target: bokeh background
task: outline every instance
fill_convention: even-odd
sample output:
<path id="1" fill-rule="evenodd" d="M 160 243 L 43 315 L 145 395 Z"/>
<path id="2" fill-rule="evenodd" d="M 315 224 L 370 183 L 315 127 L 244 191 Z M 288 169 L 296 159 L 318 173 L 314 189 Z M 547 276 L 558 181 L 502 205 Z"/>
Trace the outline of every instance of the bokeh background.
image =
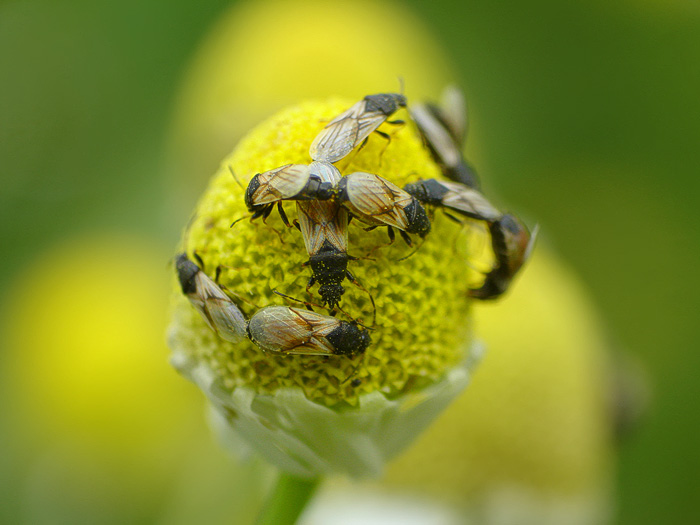
<path id="1" fill-rule="evenodd" d="M 185 71 L 205 33 L 231 4 L 227 1 L 24 1 L 0 3 L 0 235 L 3 251 L 0 261 L 1 317 L 0 521 L 4 523 L 111 523 L 192 522 L 203 510 L 223 516 L 242 503 L 224 489 L 246 473 L 220 468 L 227 456 L 209 446 L 198 393 L 163 365 L 167 356 L 162 334 L 167 308 L 168 260 L 180 230 L 206 179 L 198 177 L 183 190 L 181 176 L 168 172 L 175 111 Z M 482 0 L 397 2 L 423 20 L 448 52 L 456 80 L 465 88 L 472 118 L 467 152 L 492 192 L 539 221 L 547 239 L 583 277 L 616 345 L 639 359 L 646 369 L 654 395 L 644 422 L 619 447 L 617 523 L 686 523 L 696 516 L 700 482 L 698 347 L 700 191 L 700 4 L 690 0 L 641 0 L 505 3 Z M 98 310 L 123 321 L 116 327 L 93 313 Z M 86 330 L 67 330 L 66 319 L 80 319 Z M 95 347 L 115 358 L 109 361 L 94 358 Z M 352 48 L 351 29 L 340 34 Z M 96 414 L 88 426 L 81 418 L 84 413 Z M 158 321 L 141 327 L 144 317 Z M 391 16 L 377 22 L 392 26 Z"/>

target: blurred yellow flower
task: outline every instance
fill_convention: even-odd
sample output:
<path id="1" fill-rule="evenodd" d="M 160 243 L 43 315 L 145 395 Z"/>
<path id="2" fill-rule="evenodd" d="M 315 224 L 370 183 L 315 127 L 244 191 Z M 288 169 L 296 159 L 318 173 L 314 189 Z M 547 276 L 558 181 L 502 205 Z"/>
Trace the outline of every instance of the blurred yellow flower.
<path id="1" fill-rule="evenodd" d="M 408 94 L 413 97 L 426 97 L 439 93 L 445 84 L 453 80 L 449 63 L 422 22 L 399 3 L 362 0 L 351 2 L 328 2 L 321 0 L 263 0 L 252 2 L 242 2 L 225 12 L 209 33 L 195 56 L 183 83 L 176 108 L 171 144 L 171 160 L 167 174 L 170 185 L 175 178 L 184 194 L 178 198 L 191 207 L 191 187 L 201 188 L 239 139 L 262 120 L 282 108 L 306 99 L 323 98 L 334 95 L 358 99 L 369 93 L 399 91 L 399 76 L 404 80 Z"/>
<path id="2" fill-rule="evenodd" d="M 42 254 L 15 279 L 3 305 L 3 346 L 7 361 L 2 395 L 16 449 L 30 454 L 36 469 L 45 469 L 40 490 L 66 492 L 64 497 L 78 497 L 80 493 L 67 488 L 73 484 L 91 493 L 84 496 L 85 504 L 116 506 L 116 499 L 131 498 L 134 507 L 155 503 L 153 495 L 164 495 L 181 463 L 176 460 L 201 425 L 201 403 L 167 365 L 167 351 L 163 338 L 167 314 L 167 253 L 153 247 L 153 241 L 121 235 L 102 234 L 68 240 Z M 57 476 L 54 486 L 46 480 Z"/>

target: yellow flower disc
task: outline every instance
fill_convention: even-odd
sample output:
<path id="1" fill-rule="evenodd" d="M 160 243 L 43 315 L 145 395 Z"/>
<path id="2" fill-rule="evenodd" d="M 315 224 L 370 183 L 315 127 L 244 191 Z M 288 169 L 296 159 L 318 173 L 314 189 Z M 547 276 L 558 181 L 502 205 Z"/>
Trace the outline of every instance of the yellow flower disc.
<path id="1" fill-rule="evenodd" d="M 271 393 L 282 387 L 301 387 L 308 398 L 330 406 L 343 402 L 355 406 L 361 393 L 378 391 L 390 398 L 438 381 L 446 371 L 464 360 L 469 338 L 467 282 L 468 262 L 465 227 L 453 223 L 440 212 L 433 215 L 433 229 L 423 242 L 415 236 L 416 253 L 400 261 L 413 251 L 399 238 L 390 246 L 385 227 L 368 232 L 357 220 L 349 225 L 349 254 L 360 259 L 349 263 L 349 269 L 376 301 L 376 324 L 370 332 L 372 341 L 363 358 L 267 355 L 248 341 L 235 345 L 222 341 L 206 324 L 178 289 L 176 313 L 179 339 L 197 360 L 206 362 L 228 390 L 245 385 L 260 393 Z M 254 175 L 289 163 L 311 163 L 308 147 L 326 122 L 355 103 L 352 99 L 305 103 L 284 110 L 253 130 L 224 162 L 199 203 L 185 239 L 187 253 L 200 255 L 211 278 L 221 265 L 220 280 L 249 319 L 258 309 L 272 304 L 305 307 L 273 294 L 274 289 L 299 299 L 308 299 L 305 288 L 312 271 L 300 265 L 309 259 L 299 230 L 286 228 L 275 210 L 267 222 L 242 220 L 230 228 L 232 221 L 249 216 L 244 203 L 244 188 Z M 413 129 L 385 124 L 381 129 L 393 135 L 390 142 L 377 135 L 371 136 L 365 148 L 336 163 L 343 175 L 359 170 L 378 174 L 400 186 L 420 178 L 440 177 L 439 171 Z M 365 325 L 371 325 L 374 312 L 368 294 L 346 280 L 341 307 L 353 318 L 361 318 Z M 290 220 L 296 216 L 295 203 L 284 204 Z"/>

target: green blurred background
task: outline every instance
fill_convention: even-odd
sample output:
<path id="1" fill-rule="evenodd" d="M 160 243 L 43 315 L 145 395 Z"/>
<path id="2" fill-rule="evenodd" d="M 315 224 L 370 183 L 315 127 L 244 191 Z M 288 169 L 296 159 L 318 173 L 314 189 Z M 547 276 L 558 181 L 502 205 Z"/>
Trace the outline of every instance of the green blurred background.
<path id="1" fill-rule="evenodd" d="M 404 2 L 439 35 L 457 68 L 456 77 L 465 88 L 472 118 L 468 151 L 490 190 L 540 222 L 543 233 L 586 281 L 618 346 L 639 357 L 648 369 L 654 397 L 645 423 L 621 445 L 619 468 L 618 523 L 688 523 L 697 513 L 700 479 L 700 427 L 697 336 L 699 238 L 700 106 L 700 2 L 646 0 L 504 3 L 483 0 L 440 2 Z M 62 336 L 41 296 L 61 270 L 41 265 L 42 257 L 66 240 L 105 234 L 137 240 L 167 270 L 167 258 L 200 188 L 193 190 L 184 208 L 172 211 L 168 174 L 163 172 L 165 147 L 179 83 L 200 39 L 230 2 L 136 1 L 26 1 L 0 3 L 0 188 L 0 237 L 3 249 L 0 270 L 3 304 L 3 347 L 14 322 L 15 298 L 30 285 L 33 299 L 21 308 L 36 312 L 36 331 L 50 331 L 43 342 Z M 65 472 L 50 454 L 37 465 L 32 450 L 45 450 L 38 442 L 17 438 L 16 419 L 2 417 L 0 433 L 0 522 L 76 522 L 26 511 L 47 486 L 60 486 Z M 175 482 L 147 500 L 108 510 L 83 500 L 85 522 L 151 522 L 182 487 Z M 205 457 L 217 465 L 226 459 L 212 450 L 200 455 L 175 442 L 151 470 L 168 473 L 170 460 L 192 454 L 191 479 L 206 478 Z M 142 252 L 129 254 L 110 273 L 116 280 L 165 290 L 168 284 L 135 278 Z M 3 382 L 3 413 L 17 410 L 15 386 L 13 377 Z M 19 358 L 3 351 L 0 371 L 6 379 Z M 180 437 L 196 427 L 200 405 L 194 404 L 191 426 L 171 427 Z M 60 389 L 59 369 L 49 369 L 42 384 Z M 191 387 L 175 377 L 172 384 L 188 400 Z M 139 443 L 146 452 L 163 436 L 153 436 L 153 442 Z M 118 484 L 100 489 L 113 496 Z M 51 509 L 61 508 L 60 490 Z M 65 249 L 80 254 L 80 244 Z"/>

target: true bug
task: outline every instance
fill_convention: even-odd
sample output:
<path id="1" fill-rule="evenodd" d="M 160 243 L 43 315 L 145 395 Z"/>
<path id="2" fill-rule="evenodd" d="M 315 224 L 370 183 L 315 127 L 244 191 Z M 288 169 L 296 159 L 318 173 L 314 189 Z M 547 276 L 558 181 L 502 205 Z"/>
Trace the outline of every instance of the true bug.
<path id="1" fill-rule="evenodd" d="M 332 163 L 341 159 L 366 140 L 371 133 L 375 131 L 389 140 L 389 136 L 384 133 L 377 131 L 378 127 L 400 108 L 406 106 L 406 98 L 403 94 L 389 93 L 383 93 L 367 96 L 327 124 L 314 140 L 309 151 L 312 159 Z M 388 122 L 394 124 L 403 124 L 402 120 Z"/>
<path id="2" fill-rule="evenodd" d="M 276 204 L 282 219 L 287 226 L 291 226 L 282 206 L 282 200 L 328 200 L 333 194 L 333 183 L 324 180 L 323 171 L 335 171 L 334 177 L 340 178 L 340 174 L 335 167 L 330 164 L 319 162 L 315 162 L 309 165 L 299 164 L 290 164 L 255 175 L 249 183 L 245 193 L 245 203 L 252 215 L 251 220 L 260 217 L 267 218 Z"/>
<path id="3" fill-rule="evenodd" d="M 483 300 L 495 299 L 506 291 L 514 277 L 529 257 L 537 236 L 538 228 L 533 229 L 532 236 L 514 215 L 505 214 L 498 220 L 489 224 L 492 246 L 496 259 L 494 268 L 488 272 L 482 285 L 478 289 L 469 289 L 469 296 Z"/>
<path id="4" fill-rule="evenodd" d="M 440 166 L 444 175 L 451 180 L 473 187 L 479 188 L 478 178 L 473 168 L 466 162 L 461 152 L 466 134 L 466 112 L 463 94 L 456 88 L 448 86 L 443 94 L 443 108 L 430 103 L 412 105 L 409 109 L 411 115 L 430 152 L 434 159 Z"/>
<path id="5" fill-rule="evenodd" d="M 347 253 L 348 237 L 348 212 L 334 201 L 304 200 L 297 202 L 299 228 L 303 236 L 309 259 L 305 264 L 312 268 L 312 276 L 307 283 L 307 290 L 317 282 L 320 284 L 319 292 L 325 304 L 332 309 L 337 306 L 344 292 L 341 282 L 346 278 L 359 285 L 352 274 L 347 269 L 348 261 L 354 258 Z M 322 180 L 334 186 L 341 178 L 340 172 L 329 163 L 319 163 L 318 173 Z"/>
<path id="6" fill-rule="evenodd" d="M 309 259 L 305 264 L 311 267 L 312 275 L 307 284 L 307 290 L 317 282 L 320 284 L 319 293 L 329 308 L 336 308 L 344 292 L 341 282 L 346 278 L 353 282 L 357 281 L 347 269 L 348 261 L 354 258 L 347 254 L 348 234 L 347 230 L 348 220 L 347 211 L 334 201 L 306 201 L 297 203 L 298 213 L 298 224 L 303 236 Z"/>
<path id="7" fill-rule="evenodd" d="M 176 258 L 175 264 L 179 281 L 182 291 L 212 330 L 218 334 L 222 339 L 236 344 L 247 336 L 246 328 L 247 322 L 244 316 L 238 307 L 216 282 L 203 271 L 204 265 L 200 257 L 195 253 L 194 255 L 200 266 L 191 261 L 185 253 L 181 253 Z"/>
<path id="8" fill-rule="evenodd" d="M 404 190 L 422 203 L 431 206 L 439 206 L 473 219 L 486 221 L 490 223 L 500 219 L 503 214 L 488 201 L 480 191 L 460 183 L 428 179 L 405 185 Z"/>
<path id="9" fill-rule="evenodd" d="M 412 244 L 409 234 L 417 234 L 423 238 L 430 232 L 431 224 L 423 207 L 418 200 L 408 193 L 382 177 L 373 174 L 361 172 L 354 172 L 341 179 L 337 186 L 337 192 L 336 199 L 356 217 L 361 221 L 374 227 L 384 225 L 389 226 L 389 236 L 393 242 L 394 236 L 393 228 L 397 228 L 408 245 Z"/>
<path id="10" fill-rule="evenodd" d="M 253 342 L 267 352 L 282 354 L 298 354 L 327 356 L 334 355 L 353 356 L 364 353 L 371 341 L 368 331 L 360 327 L 357 322 L 350 322 L 339 320 L 333 317 L 319 314 L 310 310 L 283 306 L 269 306 L 261 309 L 252 316 L 248 325 L 248 335 Z"/>

